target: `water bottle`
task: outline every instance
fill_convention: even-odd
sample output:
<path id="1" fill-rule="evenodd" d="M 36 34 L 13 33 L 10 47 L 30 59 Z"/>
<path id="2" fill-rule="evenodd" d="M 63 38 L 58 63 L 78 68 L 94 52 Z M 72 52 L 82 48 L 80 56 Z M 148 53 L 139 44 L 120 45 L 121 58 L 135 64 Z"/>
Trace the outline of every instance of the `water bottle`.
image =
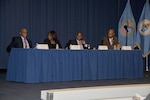
<path id="1" fill-rule="evenodd" d="M 116 50 L 117 49 L 115 44 L 114 46 L 114 50 Z"/>
<path id="2" fill-rule="evenodd" d="M 88 44 L 88 49 L 90 49 L 90 44 Z"/>
<path id="3" fill-rule="evenodd" d="M 59 45 L 57 43 L 56 45 L 56 49 L 59 49 Z"/>

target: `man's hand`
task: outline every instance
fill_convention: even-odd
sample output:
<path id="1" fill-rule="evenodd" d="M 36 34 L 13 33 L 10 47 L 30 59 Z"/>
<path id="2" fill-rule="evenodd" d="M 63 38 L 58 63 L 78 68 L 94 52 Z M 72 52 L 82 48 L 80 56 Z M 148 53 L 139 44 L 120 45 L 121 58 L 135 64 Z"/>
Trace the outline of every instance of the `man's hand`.
<path id="1" fill-rule="evenodd" d="M 81 43 L 84 45 L 87 43 L 83 40 L 81 40 Z"/>
<path id="2" fill-rule="evenodd" d="M 121 44 L 117 44 L 116 46 L 117 48 L 121 48 L 123 46 Z"/>

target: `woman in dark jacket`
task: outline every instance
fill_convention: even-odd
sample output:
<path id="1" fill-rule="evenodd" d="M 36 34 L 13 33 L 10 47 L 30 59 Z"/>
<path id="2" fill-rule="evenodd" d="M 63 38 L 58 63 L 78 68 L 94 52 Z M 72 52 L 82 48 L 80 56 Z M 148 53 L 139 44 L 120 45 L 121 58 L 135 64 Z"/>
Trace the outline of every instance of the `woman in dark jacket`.
<path id="1" fill-rule="evenodd" d="M 57 41 L 57 35 L 55 31 L 50 31 L 48 32 L 48 36 L 44 41 L 44 43 L 48 44 L 50 50 L 51 49 L 56 49 L 56 45 L 58 44 L 59 48 L 62 48 L 60 43 L 58 39 Z"/>

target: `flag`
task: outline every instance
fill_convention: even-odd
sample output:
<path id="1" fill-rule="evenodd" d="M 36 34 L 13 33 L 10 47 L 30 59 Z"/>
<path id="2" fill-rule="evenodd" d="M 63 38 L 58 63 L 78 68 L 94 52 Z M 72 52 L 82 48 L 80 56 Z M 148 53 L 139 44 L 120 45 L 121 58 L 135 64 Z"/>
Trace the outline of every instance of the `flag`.
<path id="1" fill-rule="evenodd" d="M 144 6 L 139 20 L 137 30 L 137 37 L 136 41 L 137 39 L 136 46 L 140 49 L 141 49 L 143 53 L 143 57 L 145 57 L 149 55 L 150 53 L 150 9 L 149 0 L 146 0 L 146 2 Z"/>
<path id="2" fill-rule="evenodd" d="M 132 48 L 135 44 L 136 40 L 136 25 L 134 17 L 132 11 L 130 3 L 130 1 L 128 0 L 126 4 L 125 8 L 119 21 L 118 28 L 118 35 L 119 43 L 124 46 L 132 46 Z"/>

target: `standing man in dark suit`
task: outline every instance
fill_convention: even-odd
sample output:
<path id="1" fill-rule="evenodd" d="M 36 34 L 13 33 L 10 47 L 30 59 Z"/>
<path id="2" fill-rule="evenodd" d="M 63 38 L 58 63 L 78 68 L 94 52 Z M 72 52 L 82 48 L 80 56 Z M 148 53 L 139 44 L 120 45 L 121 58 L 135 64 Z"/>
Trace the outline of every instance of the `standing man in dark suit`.
<path id="1" fill-rule="evenodd" d="M 80 45 L 80 48 L 83 49 L 87 49 L 87 45 L 85 41 L 85 40 L 82 39 L 82 33 L 81 32 L 77 32 L 76 37 L 76 39 L 70 40 L 69 40 L 65 47 L 66 48 L 70 49 L 70 45 Z"/>
<path id="2" fill-rule="evenodd" d="M 26 28 L 22 28 L 20 31 L 20 36 L 16 37 L 13 37 L 12 41 L 11 42 L 8 46 L 7 48 L 7 52 L 10 52 L 11 50 L 11 48 L 32 48 L 32 44 L 31 39 L 30 41 L 27 37 L 28 32 Z"/>
<path id="3" fill-rule="evenodd" d="M 121 46 L 118 41 L 117 37 L 114 36 L 115 34 L 113 29 L 109 29 L 108 32 L 107 36 L 106 36 L 102 39 L 102 43 L 100 44 L 108 46 L 108 49 L 114 49 L 114 46 L 116 46 L 116 48 L 121 48 Z"/>

